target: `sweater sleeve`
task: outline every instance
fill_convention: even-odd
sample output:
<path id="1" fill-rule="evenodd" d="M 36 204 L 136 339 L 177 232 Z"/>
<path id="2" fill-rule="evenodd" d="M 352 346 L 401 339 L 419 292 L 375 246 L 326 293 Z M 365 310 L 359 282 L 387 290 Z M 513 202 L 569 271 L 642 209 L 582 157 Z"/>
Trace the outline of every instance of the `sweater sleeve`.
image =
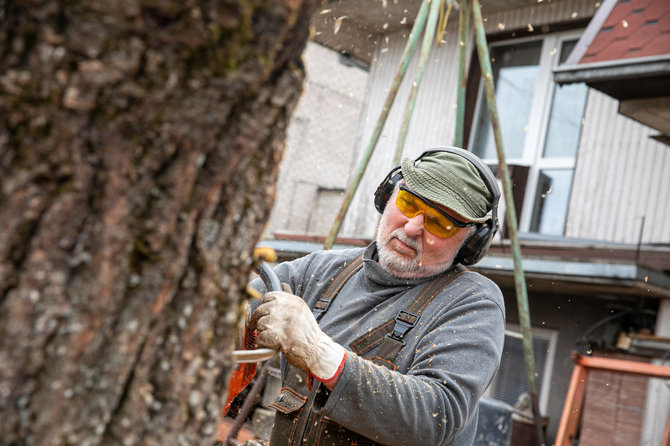
<path id="1" fill-rule="evenodd" d="M 431 327 L 420 334 L 411 332 L 406 336 L 420 336 L 411 366 L 406 373 L 388 370 L 350 352 L 338 383 L 331 393 L 317 401 L 319 413 L 350 429 L 381 443 L 391 445 L 415 445 L 419 444 L 442 445 L 450 443 L 471 423 L 479 399 L 492 379 L 499 365 L 504 338 L 504 310 L 499 289 L 491 284 L 486 289 L 465 293 L 460 302 L 439 315 L 430 323 Z M 486 297 L 494 292 L 495 298 Z"/>

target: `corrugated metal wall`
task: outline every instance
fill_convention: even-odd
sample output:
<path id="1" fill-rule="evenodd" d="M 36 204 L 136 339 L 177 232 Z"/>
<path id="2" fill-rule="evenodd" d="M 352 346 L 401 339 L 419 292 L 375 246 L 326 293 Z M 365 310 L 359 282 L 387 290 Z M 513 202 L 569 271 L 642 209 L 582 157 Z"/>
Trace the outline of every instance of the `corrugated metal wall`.
<path id="1" fill-rule="evenodd" d="M 568 237 L 584 238 L 623 243 L 670 243 L 670 147 L 651 139 L 650 135 L 659 133 L 617 113 L 618 102 L 608 96 L 590 89 L 584 120 L 584 126 L 579 148 L 566 230 Z"/>
<path id="2" fill-rule="evenodd" d="M 441 46 L 433 48 L 430 60 L 425 69 L 407 136 L 404 155 L 413 157 L 434 146 L 451 145 L 453 141 L 456 104 L 457 72 L 458 14 L 452 14 Z M 414 59 L 408 68 L 405 80 L 399 91 L 365 175 L 362 180 L 340 234 L 346 236 L 373 238 L 379 215 L 374 214 L 373 195 L 378 184 L 392 167 L 400 126 L 418 63 L 420 48 L 417 48 Z M 364 127 L 359 141 L 356 162 L 352 167 L 352 173 L 356 169 L 363 150 L 367 147 L 398 68 L 408 37 L 409 30 L 385 36 L 378 44 L 370 69 L 371 80 L 367 94 L 367 102 L 362 123 Z"/>
<path id="3" fill-rule="evenodd" d="M 670 205 L 670 148 L 649 139 L 650 129 L 618 114 L 616 101 L 591 89 L 589 97 L 579 151 L 566 231 L 568 237 L 627 243 L 636 243 L 640 236 L 641 218 L 645 217 L 642 242 L 668 243 L 670 239 Z M 458 61 L 457 52 L 458 19 L 455 12 L 450 19 L 442 47 L 434 49 L 420 89 L 405 148 L 405 156 L 414 157 L 424 150 L 437 145 L 449 145 L 453 142 Z M 380 181 L 390 169 L 410 84 L 414 78 L 419 49 L 396 99 L 376 149 L 339 235 L 373 238 L 379 217 L 373 211 L 373 193 Z M 378 44 L 370 70 L 371 80 L 361 123 L 363 127 L 351 171 L 355 171 L 363 151 L 368 144 L 398 67 L 409 31 L 383 37 Z M 568 0 L 540 3 L 536 6 L 490 14 L 484 10 L 485 26 L 489 34 L 516 29 L 527 29 L 529 24 L 538 31 L 555 23 L 591 18 L 598 3 L 592 0 Z"/>

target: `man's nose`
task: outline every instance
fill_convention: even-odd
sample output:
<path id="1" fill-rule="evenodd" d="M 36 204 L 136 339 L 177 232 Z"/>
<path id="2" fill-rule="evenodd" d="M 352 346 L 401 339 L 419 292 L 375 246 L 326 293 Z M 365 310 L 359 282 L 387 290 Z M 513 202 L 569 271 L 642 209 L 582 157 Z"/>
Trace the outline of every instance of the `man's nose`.
<path id="1" fill-rule="evenodd" d="M 411 237 L 416 237 L 421 235 L 424 229 L 424 213 L 420 213 L 409 219 L 405 225 L 404 228 L 406 234 Z"/>

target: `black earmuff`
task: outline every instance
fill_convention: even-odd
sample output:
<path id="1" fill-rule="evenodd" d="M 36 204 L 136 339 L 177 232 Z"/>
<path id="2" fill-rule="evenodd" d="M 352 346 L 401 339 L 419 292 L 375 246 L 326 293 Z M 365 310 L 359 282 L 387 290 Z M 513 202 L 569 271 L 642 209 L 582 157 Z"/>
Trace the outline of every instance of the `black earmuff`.
<path id="1" fill-rule="evenodd" d="M 489 167 L 469 151 L 455 147 L 436 147 L 421 154 L 414 162 L 418 163 L 423 157 L 436 152 L 446 152 L 458 155 L 464 158 L 474 165 L 493 197 L 491 218 L 485 222 L 477 225 L 474 233 L 461 248 L 455 257 L 455 262 L 467 265 L 472 265 L 480 261 L 489 249 L 492 240 L 499 227 L 497 211 L 500 195 L 500 191 L 495 177 Z M 375 207 L 379 213 L 383 213 L 388 201 L 393 193 L 396 185 L 402 178 L 401 166 L 397 166 L 391 170 L 378 187 L 374 196 Z"/>
<path id="2" fill-rule="evenodd" d="M 374 202 L 376 210 L 381 214 L 384 210 L 390 198 L 394 191 L 396 185 L 403 177 L 400 166 L 398 166 L 390 171 L 383 181 L 379 185 L 374 195 Z"/>

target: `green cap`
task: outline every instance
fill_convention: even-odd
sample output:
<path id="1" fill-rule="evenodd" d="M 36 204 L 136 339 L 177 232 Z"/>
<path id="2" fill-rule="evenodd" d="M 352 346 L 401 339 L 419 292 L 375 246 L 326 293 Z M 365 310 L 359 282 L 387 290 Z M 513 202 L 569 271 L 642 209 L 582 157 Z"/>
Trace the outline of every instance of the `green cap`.
<path id="1" fill-rule="evenodd" d="M 415 192 L 433 202 L 444 206 L 455 212 L 465 220 L 479 223 L 483 223 L 489 219 L 488 213 L 492 207 L 493 196 L 486 186 L 477 169 L 471 162 L 457 154 L 441 151 L 428 154 L 415 161 L 408 158 L 403 159 L 401 163 L 402 174 L 408 186 Z"/>

